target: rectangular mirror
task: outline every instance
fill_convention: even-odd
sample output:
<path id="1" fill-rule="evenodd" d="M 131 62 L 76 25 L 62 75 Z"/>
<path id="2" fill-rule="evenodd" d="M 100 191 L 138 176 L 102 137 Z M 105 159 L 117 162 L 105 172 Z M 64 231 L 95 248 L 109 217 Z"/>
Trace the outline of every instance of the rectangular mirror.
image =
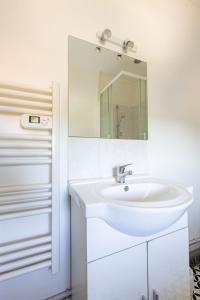
<path id="1" fill-rule="evenodd" d="M 68 118 L 69 122 L 69 136 L 76 137 L 85 137 L 117 139 L 132 139 L 143 140 L 148 138 L 147 101 L 147 65 L 146 63 L 128 56 L 122 53 L 118 53 L 73 37 L 69 37 L 69 114 Z"/>

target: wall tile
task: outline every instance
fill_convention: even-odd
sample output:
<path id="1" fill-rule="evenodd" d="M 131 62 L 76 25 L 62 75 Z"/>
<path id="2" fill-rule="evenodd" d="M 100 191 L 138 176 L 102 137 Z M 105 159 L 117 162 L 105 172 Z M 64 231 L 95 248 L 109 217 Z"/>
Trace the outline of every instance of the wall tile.
<path id="1" fill-rule="evenodd" d="M 68 159 L 69 161 L 68 168 L 69 179 L 79 179 L 101 177 L 109 177 L 113 175 L 113 167 L 120 165 L 120 164 L 133 163 L 130 167 L 134 173 L 147 173 L 147 149 L 148 143 L 147 141 L 125 140 L 116 140 L 85 138 L 68 138 Z"/>
<path id="2" fill-rule="evenodd" d="M 68 141 L 68 162 L 69 160 L 68 169 L 68 178 L 71 179 L 94 178 L 99 177 L 99 139 L 89 138 L 69 138 Z"/>
<path id="3" fill-rule="evenodd" d="M 147 173 L 147 141 L 125 140 L 106 140 L 102 139 L 100 142 L 100 176 L 105 177 L 112 176 L 113 172 L 113 167 L 123 164 L 131 163 L 134 164 L 128 168 L 132 169 L 134 173 Z"/>

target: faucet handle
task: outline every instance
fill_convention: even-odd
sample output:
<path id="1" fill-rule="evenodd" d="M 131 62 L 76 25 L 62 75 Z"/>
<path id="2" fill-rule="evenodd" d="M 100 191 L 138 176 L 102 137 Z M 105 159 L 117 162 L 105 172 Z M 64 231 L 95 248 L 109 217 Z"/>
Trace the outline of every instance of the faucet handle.
<path id="1" fill-rule="evenodd" d="M 134 164 L 132 163 L 127 163 L 129 164 L 122 165 L 118 167 L 119 169 L 119 173 L 124 173 L 126 167 Z"/>

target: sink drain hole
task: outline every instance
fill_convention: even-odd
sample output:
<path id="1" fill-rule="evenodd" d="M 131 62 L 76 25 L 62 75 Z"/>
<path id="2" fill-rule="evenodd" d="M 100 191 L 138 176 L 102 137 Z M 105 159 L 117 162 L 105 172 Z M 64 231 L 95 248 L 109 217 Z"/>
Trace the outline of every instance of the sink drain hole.
<path id="1" fill-rule="evenodd" d="M 126 192 L 129 190 L 129 186 L 125 186 L 124 189 L 125 193 Z"/>

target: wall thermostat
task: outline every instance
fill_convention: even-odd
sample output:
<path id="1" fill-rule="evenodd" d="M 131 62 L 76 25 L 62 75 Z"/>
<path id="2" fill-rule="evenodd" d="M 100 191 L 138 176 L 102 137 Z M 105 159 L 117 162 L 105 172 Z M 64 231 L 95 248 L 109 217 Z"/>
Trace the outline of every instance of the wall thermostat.
<path id="1" fill-rule="evenodd" d="M 32 114 L 34 115 L 25 114 L 21 116 L 21 126 L 26 129 L 42 129 L 40 130 L 48 129 L 46 130 L 52 129 L 52 117 L 43 115 L 38 115 Z"/>

